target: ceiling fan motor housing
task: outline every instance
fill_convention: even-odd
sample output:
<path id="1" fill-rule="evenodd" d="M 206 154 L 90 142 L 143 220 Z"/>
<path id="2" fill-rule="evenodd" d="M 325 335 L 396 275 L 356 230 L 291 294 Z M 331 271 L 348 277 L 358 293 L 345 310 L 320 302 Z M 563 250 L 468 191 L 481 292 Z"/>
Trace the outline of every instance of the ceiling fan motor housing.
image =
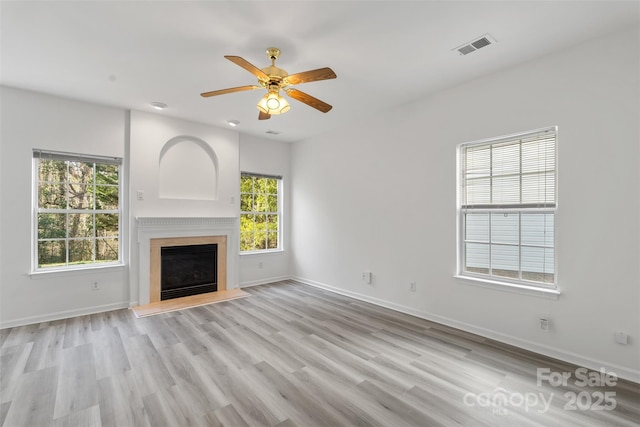
<path id="1" fill-rule="evenodd" d="M 266 55 L 270 58 L 272 62 L 270 66 L 260 69 L 269 77 L 269 81 L 260 81 L 261 85 L 262 85 L 268 89 L 274 89 L 274 86 L 280 89 L 283 79 L 289 75 L 285 70 L 275 66 L 275 60 L 279 58 L 281 52 L 279 48 L 274 47 L 266 48 Z"/>

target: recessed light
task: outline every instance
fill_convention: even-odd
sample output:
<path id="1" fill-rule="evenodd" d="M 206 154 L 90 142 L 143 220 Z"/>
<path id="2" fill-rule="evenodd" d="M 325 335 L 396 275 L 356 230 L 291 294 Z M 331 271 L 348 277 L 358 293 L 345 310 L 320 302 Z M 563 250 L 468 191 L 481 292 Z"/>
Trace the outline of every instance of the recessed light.
<path id="1" fill-rule="evenodd" d="M 167 105 L 163 103 L 159 102 L 151 102 L 150 104 L 154 109 L 159 110 L 163 110 L 167 108 Z"/>
<path id="2" fill-rule="evenodd" d="M 241 123 L 237 120 L 228 120 L 227 122 L 229 126 L 235 127 L 239 125 Z"/>

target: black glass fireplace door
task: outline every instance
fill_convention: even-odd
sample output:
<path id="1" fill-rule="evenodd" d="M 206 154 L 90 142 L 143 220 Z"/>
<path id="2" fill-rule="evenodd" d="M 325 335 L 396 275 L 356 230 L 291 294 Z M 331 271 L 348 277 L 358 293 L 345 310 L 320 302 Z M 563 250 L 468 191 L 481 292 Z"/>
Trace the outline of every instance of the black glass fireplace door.
<path id="1" fill-rule="evenodd" d="M 192 295 L 217 291 L 217 244 L 205 244 L 201 245 L 193 245 L 161 247 L 161 300 L 165 300 Z"/>

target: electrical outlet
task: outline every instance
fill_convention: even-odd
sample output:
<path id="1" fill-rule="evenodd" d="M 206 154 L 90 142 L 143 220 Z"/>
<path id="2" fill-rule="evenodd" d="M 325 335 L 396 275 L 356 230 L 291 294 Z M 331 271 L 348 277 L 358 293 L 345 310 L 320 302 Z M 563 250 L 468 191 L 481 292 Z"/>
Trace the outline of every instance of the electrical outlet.
<path id="1" fill-rule="evenodd" d="M 372 273 L 370 272 L 362 272 L 361 278 L 362 280 L 363 281 L 368 284 L 371 284 L 372 280 Z"/>
<path id="2" fill-rule="evenodd" d="M 137 190 L 136 195 L 136 199 L 139 201 L 143 201 L 144 199 L 144 191 L 140 190 Z"/>
<path id="3" fill-rule="evenodd" d="M 93 281 L 92 284 L 92 290 L 98 290 L 100 289 L 99 284 L 99 282 L 97 281 Z"/>
<path id="4" fill-rule="evenodd" d="M 410 290 L 411 292 L 415 292 L 416 290 L 416 282 L 411 282 L 410 285 Z"/>
<path id="5" fill-rule="evenodd" d="M 618 344 L 627 345 L 628 343 L 628 334 L 623 332 L 617 332 L 613 335 L 615 336 L 615 340 Z"/>
<path id="6" fill-rule="evenodd" d="M 259 262 L 258 263 L 258 268 L 261 269 L 263 268 L 263 262 L 261 261 Z"/>
<path id="7" fill-rule="evenodd" d="M 539 326 L 540 330 L 547 332 L 549 331 L 549 319 L 545 318 L 540 318 L 539 321 Z"/>

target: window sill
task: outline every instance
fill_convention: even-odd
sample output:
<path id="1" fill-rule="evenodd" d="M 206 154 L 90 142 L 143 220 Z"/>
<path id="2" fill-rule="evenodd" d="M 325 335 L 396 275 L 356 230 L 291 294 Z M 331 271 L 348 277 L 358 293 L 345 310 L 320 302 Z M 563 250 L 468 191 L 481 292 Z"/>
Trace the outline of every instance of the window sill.
<path id="1" fill-rule="evenodd" d="M 554 289 L 531 286 L 516 284 L 495 281 L 467 276 L 457 275 L 453 277 L 463 284 L 474 286 L 478 286 L 495 290 L 531 296 L 548 299 L 557 300 L 559 299 L 561 293 L 558 289 Z"/>
<path id="2" fill-rule="evenodd" d="M 126 265 L 122 264 L 108 264 L 110 265 L 91 266 L 87 267 L 71 268 L 52 270 L 45 270 L 33 271 L 28 274 L 31 279 L 39 279 L 53 277 L 61 277 L 80 274 L 94 274 L 102 272 L 106 270 L 122 269 Z"/>
<path id="3" fill-rule="evenodd" d="M 284 253 L 284 249 L 273 249 L 269 250 L 250 251 L 240 252 L 239 254 L 240 256 L 263 255 L 275 254 L 279 254 Z"/>

